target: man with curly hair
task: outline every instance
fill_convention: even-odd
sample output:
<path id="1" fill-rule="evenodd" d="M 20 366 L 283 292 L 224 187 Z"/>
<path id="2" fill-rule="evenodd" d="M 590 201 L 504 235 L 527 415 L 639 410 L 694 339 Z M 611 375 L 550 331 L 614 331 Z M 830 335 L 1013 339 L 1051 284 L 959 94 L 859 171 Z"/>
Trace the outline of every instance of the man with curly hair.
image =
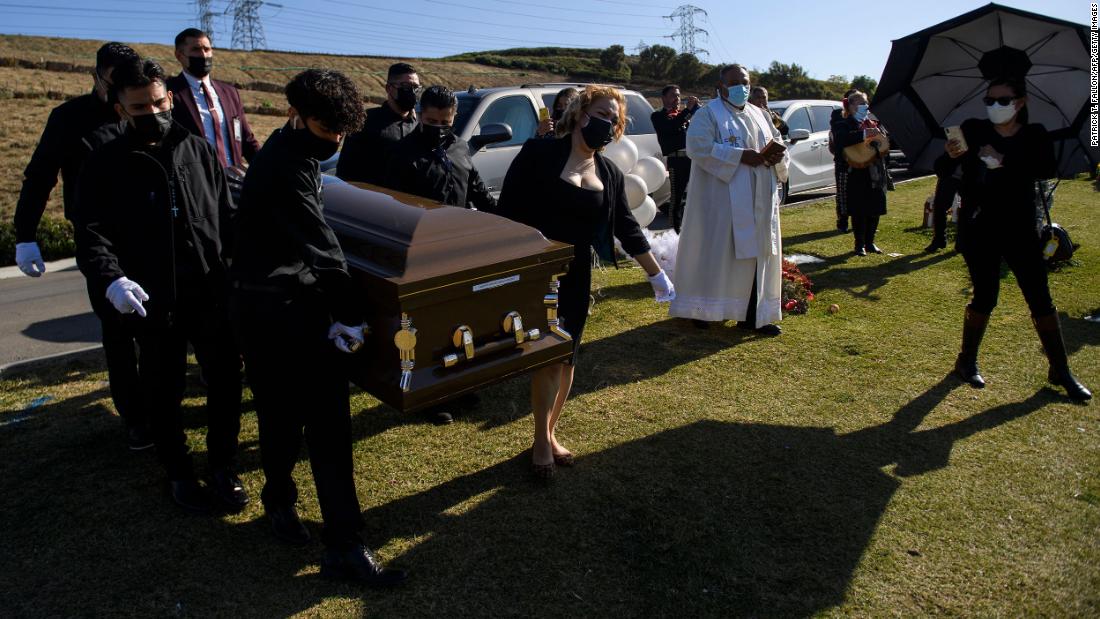
<path id="1" fill-rule="evenodd" d="M 266 480 L 261 497 L 276 536 L 287 543 L 308 544 L 311 535 L 296 513 L 297 490 L 292 477 L 304 431 L 322 516 L 325 549 L 321 563 L 321 576 L 373 585 L 395 585 L 407 578 L 404 571 L 381 567 L 359 536 L 364 526 L 353 474 L 348 378 L 342 356 L 364 342 L 365 326 L 342 250 L 322 214 L 322 185 L 319 163 L 335 154 L 344 136 L 361 128 L 364 115 L 360 94 L 351 80 L 335 70 L 310 69 L 297 75 L 286 87 L 290 120 L 268 140 L 252 162 L 244 181 L 240 202 L 239 242 L 233 259 L 234 317 L 258 414 L 262 463 Z"/>

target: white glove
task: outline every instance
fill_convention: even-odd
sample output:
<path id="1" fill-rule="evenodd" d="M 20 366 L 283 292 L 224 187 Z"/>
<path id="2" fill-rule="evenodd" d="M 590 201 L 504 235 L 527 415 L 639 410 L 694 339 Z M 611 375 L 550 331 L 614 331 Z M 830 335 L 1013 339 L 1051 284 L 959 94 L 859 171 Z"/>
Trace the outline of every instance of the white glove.
<path id="1" fill-rule="evenodd" d="M 142 304 L 149 300 L 149 296 L 139 284 L 125 277 L 121 277 L 111 282 L 106 291 L 106 296 L 116 310 L 123 314 L 128 314 L 136 311 L 139 316 L 144 318 L 147 314 Z"/>
<path id="2" fill-rule="evenodd" d="M 654 291 L 657 303 L 669 302 L 675 299 L 676 295 L 674 285 L 663 269 L 658 274 L 648 277 L 648 279 L 652 286 Z"/>
<path id="3" fill-rule="evenodd" d="M 36 242 L 16 243 L 16 262 L 19 268 L 25 275 L 33 277 L 40 277 L 45 271 L 45 266 L 40 251 L 39 247 Z"/>
<path id="4" fill-rule="evenodd" d="M 347 353 L 355 353 L 364 342 L 368 326 L 364 323 L 356 326 L 349 326 L 339 322 L 335 322 L 330 327 L 328 334 L 328 338 L 334 341 L 337 348 L 341 351 Z"/>

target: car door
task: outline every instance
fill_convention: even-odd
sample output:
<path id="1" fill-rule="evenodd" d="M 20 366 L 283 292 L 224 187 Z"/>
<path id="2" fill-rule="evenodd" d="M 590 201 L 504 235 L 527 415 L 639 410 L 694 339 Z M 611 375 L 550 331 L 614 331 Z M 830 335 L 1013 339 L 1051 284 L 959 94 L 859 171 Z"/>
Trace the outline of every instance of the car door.
<path id="1" fill-rule="evenodd" d="M 804 129 L 810 133 L 810 139 L 802 140 L 789 146 L 789 194 L 812 188 L 817 181 L 821 166 L 820 147 L 815 142 L 808 106 L 793 104 L 788 109 L 784 120 L 792 132 L 798 129 Z"/>
<path id="2" fill-rule="evenodd" d="M 810 141 L 820 144 L 817 151 L 820 155 L 820 166 L 814 178 L 814 188 L 826 187 L 835 183 L 835 178 L 833 172 L 833 157 L 828 148 L 831 114 L 835 106 L 825 104 L 812 104 L 810 108 L 811 124 L 813 128 Z"/>
<path id="3" fill-rule="evenodd" d="M 472 161 L 493 197 L 498 197 L 509 166 L 525 142 L 534 136 L 538 121 L 535 101 L 525 93 L 504 95 L 486 102 L 470 135 L 479 135 L 482 127 L 496 123 L 507 124 L 512 130 L 512 138 L 507 141 L 486 146 L 473 155 Z"/>

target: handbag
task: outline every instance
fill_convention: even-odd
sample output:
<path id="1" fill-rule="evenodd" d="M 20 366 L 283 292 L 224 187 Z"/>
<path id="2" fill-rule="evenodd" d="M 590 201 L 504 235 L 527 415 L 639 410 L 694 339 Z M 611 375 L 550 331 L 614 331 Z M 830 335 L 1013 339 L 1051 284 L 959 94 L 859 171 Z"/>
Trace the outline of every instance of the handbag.
<path id="1" fill-rule="evenodd" d="M 1050 190 L 1049 194 L 1044 190 L 1042 182 L 1037 182 L 1037 192 L 1045 214 L 1046 223 L 1040 232 L 1040 236 L 1043 256 L 1048 262 L 1058 262 L 1070 260 L 1076 248 L 1073 243 L 1068 232 L 1058 224 L 1052 221 L 1048 201 L 1049 197 L 1054 193 L 1058 183 Z"/>

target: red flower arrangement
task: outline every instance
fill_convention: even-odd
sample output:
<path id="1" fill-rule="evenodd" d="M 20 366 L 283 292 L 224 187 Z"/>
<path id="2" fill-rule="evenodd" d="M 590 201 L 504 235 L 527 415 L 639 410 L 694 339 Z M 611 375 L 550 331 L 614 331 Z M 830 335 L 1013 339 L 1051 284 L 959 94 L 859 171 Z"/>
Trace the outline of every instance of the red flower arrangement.
<path id="1" fill-rule="evenodd" d="M 808 304 L 814 299 L 811 280 L 801 272 L 797 265 L 787 260 L 783 260 L 782 265 L 783 284 L 782 293 L 782 305 L 783 311 L 792 314 L 805 314 L 808 309 Z"/>

